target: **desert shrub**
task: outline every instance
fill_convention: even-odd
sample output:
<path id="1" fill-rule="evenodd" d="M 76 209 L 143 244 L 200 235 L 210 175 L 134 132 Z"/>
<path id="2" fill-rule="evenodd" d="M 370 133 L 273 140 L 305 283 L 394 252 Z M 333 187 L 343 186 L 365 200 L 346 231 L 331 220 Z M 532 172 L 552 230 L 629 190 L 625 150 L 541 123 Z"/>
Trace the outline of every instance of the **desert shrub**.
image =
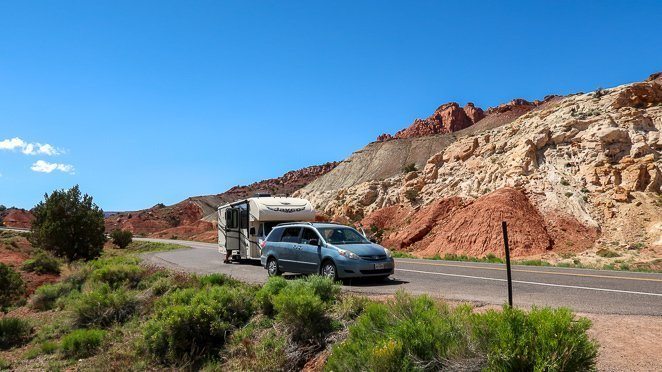
<path id="1" fill-rule="evenodd" d="M 111 232 L 110 236 L 112 243 L 122 249 L 126 248 L 132 241 L 133 235 L 131 231 L 127 230 L 116 229 Z"/>
<path id="2" fill-rule="evenodd" d="M 411 163 L 406 165 L 402 168 L 402 173 L 406 173 L 415 172 L 417 171 L 417 168 L 415 163 Z"/>
<path id="3" fill-rule="evenodd" d="M 369 304 L 363 313 L 349 329 L 349 336 L 346 341 L 335 346 L 327 362 L 326 369 L 334 371 L 357 370 L 401 371 L 422 370 L 441 370 L 462 365 L 462 361 L 471 361 L 473 367 L 480 367 L 481 361 L 472 340 L 470 323 L 471 313 L 470 307 L 462 306 L 452 309 L 444 305 L 438 305 L 430 298 L 426 296 L 413 297 L 399 292 L 394 300 L 386 304 L 376 303 Z"/>
<path id="4" fill-rule="evenodd" d="M 620 257 L 620 254 L 614 251 L 607 248 L 600 248 L 596 253 L 598 256 L 606 258 L 611 258 Z"/>
<path id="5" fill-rule="evenodd" d="M 118 264 L 110 263 L 91 272 L 91 279 L 95 281 L 109 284 L 111 287 L 116 288 L 124 285 L 133 288 L 137 287 L 143 277 L 143 270 L 140 266 L 132 264 Z"/>
<path id="6" fill-rule="evenodd" d="M 413 202 L 417 200 L 419 196 L 419 194 L 418 190 L 411 188 L 413 189 L 407 189 L 404 194 L 407 200 L 411 202 Z"/>
<path id="7" fill-rule="evenodd" d="M 10 370 L 12 366 L 11 362 L 8 361 L 2 358 L 0 358 L 0 371 L 9 370 Z"/>
<path id="8" fill-rule="evenodd" d="M 124 288 L 112 289 L 108 284 L 104 283 L 99 285 L 91 291 L 83 293 L 71 303 L 71 307 L 75 315 L 75 323 L 80 326 L 85 327 L 104 327 L 109 326 L 115 323 L 121 323 L 129 319 L 135 312 L 137 308 L 138 302 L 134 294 Z"/>
<path id="9" fill-rule="evenodd" d="M 594 370 L 597 354 L 597 344 L 591 340 L 586 333 L 592 323 L 586 318 L 576 319 L 569 309 L 534 308 L 528 313 L 522 310 L 505 307 L 502 311 L 490 311 L 475 317 L 477 323 L 475 331 L 480 343 L 484 346 L 487 352 L 489 370 L 498 371 L 583 371 Z"/>
<path id="10" fill-rule="evenodd" d="M 302 285 L 309 288 L 315 295 L 319 296 L 322 301 L 327 303 L 335 300 L 337 296 L 340 292 L 340 286 L 336 284 L 330 279 L 322 276 L 316 275 L 312 275 L 293 282 L 292 284 L 293 286 Z"/>
<path id="11" fill-rule="evenodd" d="M 156 296 L 161 296 L 166 293 L 170 290 L 176 287 L 174 281 L 169 277 L 160 277 L 153 282 L 151 286 L 152 293 Z"/>
<path id="12" fill-rule="evenodd" d="M 61 348 L 64 355 L 70 358 L 85 358 L 94 355 L 100 347 L 104 339 L 106 332 L 102 330 L 94 329 L 78 329 L 64 336 L 61 342 Z"/>
<path id="13" fill-rule="evenodd" d="M 69 282 L 58 282 L 60 283 L 46 284 L 38 287 L 30 300 L 30 305 L 33 309 L 42 311 L 53 309 L 57 300 L 73 291 L 75 286 Z"/>
<path id="14" fill-rule="evenodd" d="M 60 274 L 60 261 L 56 258 L 50 254 L 42 250 L 37 250 L 33 257 L 23 262 L 22 268 L 24 271 L 33 272 L 41 274 Z"/>
<path id="15" fill-rule="evenodd" d="M 336 305 L 334 311 L 337 315 L 339 319 L 348 321 L 353 320 L 359 316 L 371 302 L 367 297 L 351 295 L 347 295 L 342 297 L 340 301 Z"/>
<path id="16" fill-rule="evenodd" d="M 32 334 L 32 327 L 29 322 L 22 319 L 11 317 L 0 318 L 0 349 L 7 349 L 16 346 L 22 345 L 28 341 Z"/>
<path id="17" fill-rule="evenodd" d="M 276 319 L 289 330 L 294 339 L 304 341 L 318 338 L 331 328 L 331 323 L 330 319 L 327 315 L 328 306 L 309 286 L 298 284 L 300 285 L 289 285 L 284 288 L 276 295 L 272 298 L 273 308 L 276 314 Z"/>
<path id="18" fill-rule="evenodd" d="M 273 328 L 256 327 L 250 324 L 233 334 L 227 352 L 226 365 L 216 366 L 208 366 L 202 371 L 276 371 L 295 370 L 287 356 L 288 340 L 286 336 Z"/>
<path id="19" fill-rule="evenodd" d="M 225 274 L 213 273 L 214 274 L 205 275 L 198 278 L 198 280 L 201 286 L 212 285 L 220 286 L 225 285 L 239 285 L 239 281 Z"/>
<path id="20" fill-rule="evenodd" d="M 106 239 L 104 233 L 105 228 L 103 211 L 94 203 L 92 197 L 86 194 L 82 195 L 77 185 L 68 190 L 57 190 L 50 194 L 46 194 L 44 201 L 40 202 L 32 211 L 35 217 L 31 229 L 32 233 L 30 239 L 36 247 L 40 247 L 60 257 L 65 257 L 68 261 L 93 259 L 100 255 Z"/>
<path id="21" fill-rule="evenodd" d="M 171 292 L 157 302 L 154 315 L 144 326 L 143 333 L 146 349 L 159 361 L 179 365 L 200 360 L 210 353 L 219 350 L 224 344 L 227 338 L 233 331 L 247 322 L 253 313 L 253 292 L 249 287 L 243 286 L 232 287 L 224 286 L 209 286 L 202 289 L 187 288 Z"/>
<path id="22" fill-rule="evenodd" d="M 273 315 L 273 297 L 276 295 L 284 288 L 288 285 L 288 281 L 284 278 L 280 276 L 270 277 L 260 290 L 258 290 L 255 297 L 257 305 L 260 309 L 263 314 L 268 315 Z"/>
<path id="23" fill-rule="evenodd" d="M 0 311 L 4 311 L 8 307 L 15 303 L 25 292 L 25 285 L 19 274 L 11 267 L 0 262 Z"/>

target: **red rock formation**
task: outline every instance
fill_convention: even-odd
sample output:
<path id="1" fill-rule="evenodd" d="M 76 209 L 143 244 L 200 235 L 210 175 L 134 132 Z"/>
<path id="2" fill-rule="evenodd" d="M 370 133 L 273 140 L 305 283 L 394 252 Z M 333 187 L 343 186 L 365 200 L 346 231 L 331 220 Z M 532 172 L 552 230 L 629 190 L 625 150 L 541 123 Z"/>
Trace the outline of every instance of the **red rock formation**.
<path id="1" fill-rule="evenodd" d="M 416 119 L 410 127 L 399 131 L 392 137 L 396 138 L 406 138 L 419 137 L 443 133 L 449 133 L 469 127 L 474 123 L 464 110 L 456 102 L 452 102 L 441 105 L 430 117 L 424 119 Z M 467 106 L 471 111 L 472 115 L 480 115 L 473 105 Z M 479 112 L 482 114 L 482 110 Z"/>
<path id="2" fill-rule="evenodd" d="M 597 237 L 597 231 L 583 226 L 577 221 L 561 214 L 545 214 L 549 218 L 544 219 L 522 191 L 512 188 L 503 188 L 473 201 L 465 201 L 458 197 L 443 199 L 418 210 L 403 206 L 392 206 L 375 211 L 360 222 L 366 228 L 371 227 L 371 231 L 383 231 L 384 237 L 381 244 L 396 249 L 403 249 L 422 257 L 430 257 L 438 254 L 442 256 L 447 253 L 461 254 L 476 257 L 483 257 L 489 254 L 503 257 L 503 245 L 500 221 L 505 220 L 508 224 L 510 241 L 513 257 L 522 257 L 539 255 L 555 247 L 554 238 L 581 243 L 576 245 L 559 245 L 559 251 L 580 251 L 591 245 Z"/>
<path id="3" fill-rule="evenodd" d="M 484 112 L 481 108 L 477 107 L 471 102 L 468 102 L 463 109 L 472 122 L 474 124 L 481 120 L 485 117 L 485 113 Z"/>
<path id="4" fill-rule="evenodd" d="M 0 213 L 0 226 L 10 227 L 15 228 L 30 228 L 34 217 L 30 211 L 23 209 L 13 208 L 9 208 L 4 211 Z"/>

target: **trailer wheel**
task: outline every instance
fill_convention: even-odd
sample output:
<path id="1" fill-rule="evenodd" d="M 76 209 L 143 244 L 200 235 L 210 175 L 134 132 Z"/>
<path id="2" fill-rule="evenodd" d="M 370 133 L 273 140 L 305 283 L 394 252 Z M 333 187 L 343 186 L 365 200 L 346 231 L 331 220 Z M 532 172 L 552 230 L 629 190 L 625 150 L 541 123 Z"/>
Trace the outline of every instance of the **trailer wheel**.
<path id="1" fill-rule="evenodd" d="M 278 262 L 276 258 L 272 257 L 270 257 L 267 262 L 267 267 L 268 275 L 271 276 L 280 276 L 282 273 L 279 268 Z"/>
<path id="2" fill-rule="evenodd" d="M 332 261 L 328 260 L 322 264 L 321 273 L 321 275 L 335 281 L 338 279 L 336 266 L 335 265 Z"/>

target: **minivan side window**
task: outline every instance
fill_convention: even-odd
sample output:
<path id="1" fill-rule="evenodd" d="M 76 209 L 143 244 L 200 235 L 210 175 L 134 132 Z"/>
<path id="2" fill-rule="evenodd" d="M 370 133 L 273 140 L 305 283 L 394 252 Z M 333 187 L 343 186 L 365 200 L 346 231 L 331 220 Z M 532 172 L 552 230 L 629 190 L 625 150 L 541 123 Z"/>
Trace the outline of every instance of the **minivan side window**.
<path id="1" fill-rule="evenodd" d="M 270 242 L 276 242 L 280 241 L 281 237 L 282 234 L 284 229 L 282 228 L 277 228 L 273 230 L 272 231 L 269 235 L 268 235 L 266 240 Z"/>
<path id="2" fill-rule="evenodd" d="M 281 239 L 281 242 L 298 243 L 299 241 L 299 235 L 301 228 L 299 227 L 289 227 L 284 229 Z"/>
<path id="3" fill-rule="evenodd" d="M 311 239 L 315 239 L 319 241 L 319 237 L 317 233 L 313 230 L 309 228 L 304 228 L 302 233 L 301 240 L 301 244 L 308 244 L 308 243 Z"/>

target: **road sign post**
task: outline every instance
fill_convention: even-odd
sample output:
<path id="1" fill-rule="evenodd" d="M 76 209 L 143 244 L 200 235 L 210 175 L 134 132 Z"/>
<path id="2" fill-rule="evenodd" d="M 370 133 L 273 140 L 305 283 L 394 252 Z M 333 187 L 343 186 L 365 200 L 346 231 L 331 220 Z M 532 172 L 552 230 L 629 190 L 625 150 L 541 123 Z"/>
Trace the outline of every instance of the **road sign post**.
<path id="1" fill-rule="evenodd" d="M 510 256 L 508 238 L 506 221 L 502 221 L 502 228 L 503 236 L 505 251 L 506 266 L 507 276 L 508 298 L 508 302 L 511 309 L 513 305 L 512 292 L 512 284 L 511 269 Z"/>

